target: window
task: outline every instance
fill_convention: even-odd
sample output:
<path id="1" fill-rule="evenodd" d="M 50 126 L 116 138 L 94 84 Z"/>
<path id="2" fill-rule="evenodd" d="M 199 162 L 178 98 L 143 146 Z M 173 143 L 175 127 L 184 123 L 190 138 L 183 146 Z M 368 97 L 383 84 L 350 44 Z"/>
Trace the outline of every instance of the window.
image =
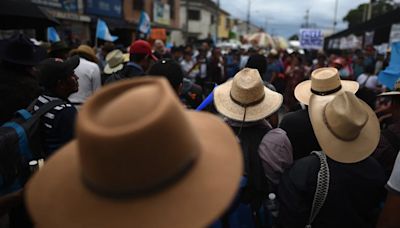
<path id="1" fill-rule="evenodd" d="M 168 3 L 170 7 L 170 17 L 171 19 L 175 19 L 175 0 L 168 0 Z"/>
<path id="2" fill-rule="evenodd" d="M 133 9 L 136 10 L 140 10 L 138 11 L 144 10 L 144 0 L 133 0 Z"/>
<path id="3" fill-rule="evenodd" d="M 226 18 L 225 24 L 226 22 L 225 26 L 227 30 L 228 29 L 230 28 L 230 19 L 228 18 Z"/>
<path id="4" fill-rule="evenodd" d="M 213 14 L 212 13 L 210 20 L 212 25 L 213 24 L 215 23 L 215 18 Z"/>
<path id="5" fill-rule="evenodd" d="M 200 11 L 198 10 L 190 10 L 189 8 L 188 12 L 188 16 L 189 20 L 194 20 L 198 21 L 201 20 L 200 15 Z"/>

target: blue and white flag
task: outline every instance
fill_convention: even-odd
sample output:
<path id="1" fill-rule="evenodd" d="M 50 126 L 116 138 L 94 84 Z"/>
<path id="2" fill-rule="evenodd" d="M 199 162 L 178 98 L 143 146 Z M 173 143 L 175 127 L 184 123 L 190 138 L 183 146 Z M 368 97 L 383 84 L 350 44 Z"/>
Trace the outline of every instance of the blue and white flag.
<path id="1" fill-rule="evenodd" d="M 396 81 L 400 79 L 400 42 L 394 42 L 396 43 L 392 43 L 391 49 L 391 53 L 389 66 L 384 69 L 386 70 L 381 71 L 378 77 L 378 81 L 385 86 L 393 91 Z"/>
<path id="2" fill-rule="evenodd" d="M 109 30 L 104 20 L 98 19 L 97 24 L 96 34 L 96 38 L 98 38 L 104 40 L 113 42 L 118 39 L 118 36 L 114 36 L 110 34 Z"/>
<path id="3" fill-rule="evenodd" d="M 150 17 L 148 15 L 145 11 L 142 11 L 141 14 L 139 21 L 138 27 L 138 31 L 146 35 L 150 33 L 151 27 Z"/>
<path id="4" fill-rule="evenodd" d="M 47 30 L 47 37 L 48 41 L 52 43 L 57 42 L 61 41 L 60 40 L 60 38 L 55 28 L 53 27 L 48 27 Z"/>

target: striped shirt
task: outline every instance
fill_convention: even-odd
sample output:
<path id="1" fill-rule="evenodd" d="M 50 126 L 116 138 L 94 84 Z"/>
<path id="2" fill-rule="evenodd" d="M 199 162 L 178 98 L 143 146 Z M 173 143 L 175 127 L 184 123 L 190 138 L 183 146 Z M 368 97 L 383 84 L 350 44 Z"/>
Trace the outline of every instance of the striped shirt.
<path id="1" fill-rule="evenodd" d="M 47 157 L 62 146 L 73 138 L 75 120 L 77 112 L 76 108 L 68 101 L 63 104 L 56 106 L 44 115 L 41 118 L 42 127 L 44 136 L 43 141 L 45 149 L 45 156 Z M 51 101 L 56 100 L 61 98 L 44 95 L 38 96 L 37 103 L 33 106 L 34 112 L 38 110 L 41 106 Z"/>

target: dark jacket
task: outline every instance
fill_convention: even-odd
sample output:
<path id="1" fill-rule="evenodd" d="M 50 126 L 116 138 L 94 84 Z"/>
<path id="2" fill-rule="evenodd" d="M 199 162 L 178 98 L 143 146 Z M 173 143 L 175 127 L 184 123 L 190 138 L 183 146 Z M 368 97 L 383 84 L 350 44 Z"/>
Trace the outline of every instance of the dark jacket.
<path id="1" fill-rule="evenodd" d="M 375 227 L 379 203 L 382 198 L 385 182 L 383 169 L 374 158 L 370 157 L 357 163 L 349 164 L 339 163 L 327 158 L 330 174 L 330 179 L 328 195 L 324 204 L 312 225 L 313 228 L 336 228 L 341 227 L 362 228 Z M 295 227 L 304 228 L 309 218 L 317 181 L 317 177 L 320 166 L 320 162 L 317 156 L 310 155 L 295 162 L 291 169 L 286 171 L 282 177 L 279 188 L 278 195 L 280 205 L 279 220 L 283 228 Z"/>
<path id="2" fill-rule="evenodd" d="M 145 73 L 141 66 L 133 62 L 130 62 L 126 64 L 122 70 L 110 76 L 106 79 L 105 84 L 108 84 L 117 81 L 121 80 L 126 79 L 132 78 L 137 76 L 141 76 L 145 75 Z"/>
<path id="3" fill-rule="evenodd" d="M 267 134 L 270 129 L 269 126 L 266 126 L 260 123 L 252 126 L 245 126 L 241 129 L 237 126 L 231 126 L 231 127 L 239 139 L 243 154 L 244 160 L 245 173 L 243 174 L 248 178 L 247 187 L 248 191 L 245 191 L 243 197 L 245 202 L 252 203 L 252 207 L 258 208 L 260 205 L 262 199 L 268 194 L 269 188 L 268 180 L 265 176 L 260 157 L 259 158 L 258 149 L 262 139 Z"/>
<path id="4" fill-rule="evenodd" d="M 317 140 L 314 133 L 308 113 L 308 110 L 300 110 L 287 114 L 282 120 L 279 127 L 285 131 L 286 131 L 288 137 L 292 145 L 293 151 L 293 159 L 296 160 L 307 156 L 313 151 L 317 151 L 321 150 L 321 149 Z"/>
<path id="5" fill-rule="evenodd" d="M 381 135 L 379 143 L 374 153 L 373 152 L 373 157 L 377 159 L 377 160 L 383 167 L 385 171 L 386 178 L 389 179 L 391 173 L 397 156 L 400 148 L 400 121 L 391 124 L 385 129 L 381 131 Z"/>
<path id="6" fill-rule="evenodd" d="M 17 71 L 9 69 L 6 69 L 0 66 L 0 108 L 0 125 L 1 125 L 8 121 L 13 117 L 14 113 L 20 109 L 27 108 L 40 94 L 40 89 L 38 81 L 34 77 L 27 74 L 22 71 Z"/>

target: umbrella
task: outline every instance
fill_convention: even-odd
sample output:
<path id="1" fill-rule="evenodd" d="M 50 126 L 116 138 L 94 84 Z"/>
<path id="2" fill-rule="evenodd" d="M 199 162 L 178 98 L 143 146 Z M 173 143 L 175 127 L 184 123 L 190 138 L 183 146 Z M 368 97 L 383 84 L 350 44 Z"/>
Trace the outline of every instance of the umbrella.
<path id="1" fill-rule="evenodd" d="M 0 0 L 0 21 L 3 23 L 0 23 L 0 29 L 29 29 L 44 28 L 61 24 L 54 18 L 47 13 L 35 4 L 27 0 Z"/>

